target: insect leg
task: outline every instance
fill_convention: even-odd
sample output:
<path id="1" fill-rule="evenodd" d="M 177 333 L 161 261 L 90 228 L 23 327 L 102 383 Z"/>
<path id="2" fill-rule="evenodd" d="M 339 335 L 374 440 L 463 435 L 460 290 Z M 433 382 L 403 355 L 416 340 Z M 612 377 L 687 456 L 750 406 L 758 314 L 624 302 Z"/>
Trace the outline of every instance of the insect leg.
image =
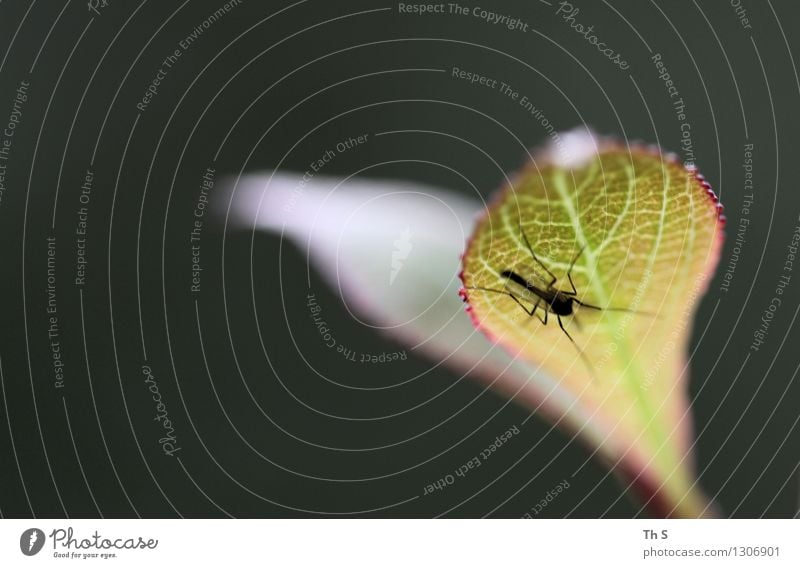
<path id="1" fill-rule="evenodd" d="M 564 292 L 564 294 L 574 296 L 577 294 L 577 290 L 573 281 L 571 277 L 571 272 L 577 260 L 580 256 L 585 248 L 585 245 L 580 248 L 578 252 L 571 262 L 569 268 L 567 272 L 568 279 L 572 287 L 572 292 Z"/>
<path id="2" fill-rule="evenodd" d="M 572 337 L 567 331 L 563 325 L 560 315 L 557 315 L 558 321 L 560 327 L 564 333 L 573 344 L 587 367 L 590 372 L 593 376 L 597 376 L 591 364 L 585 354 L 577 344 Z"/>
<path id="3" fill-rule="evenodd" d="M 465 289 L 492 292 L 506 295 L 510 297 L 531 317 L 535 315 L 535 311 L 538 306 L 538 300 L 535 306 L 531 309 L 526 308 L 524 304 L 513 294 L 507 291 L 488 288 L 480 287 L 465 287 Z"/>
<path id="4" fill-rule="evenodd" d="M 657 314 L 650 312 L 634 310 L 626 308 L 616 307 L 607 307 L 605 308 L 585 303 L 575 298 L 574 301 L 581 306 L 592 309 L 600 311 L 614 311 L 632 313 L 639 315 L 645 315 L 653 317 L 657 317 Z"/>
<path id="5" fill-rule="evenodd" d="M 532 309 L 528 310 L 516 296 L 511 293 L 507 294 L 531 317 L 535 315 L 536 310 L 538 306 L 538 302 Z M 540 319 L 541 322 L 541 318 Z"/>
<path id="6" fill-rule="evenodd" d="M 609 309 L 616 311 L 620 310 L 619 308 L 604 308 L 597 306 L 588 304 L 576 299 L 574 299 L 575 302 L 584 307 L 597 310 L 602 311 Z M 624 309 L 620 309 L 623 311 L 630 311 L 625 309 Z"/>
<path id="7" fill-rule="evenodd" d="M 564 327 L 563 322 L 560 315 L 557 315 L 558 323 L 562 330 L 571 342 L 577 346 L 577 345 L 574 340 Z"/>
<path id="8" fill-rule="evenodd" d="M 543 262 L 538 259 L 534 252 L 520 223 L 519 228 L 524 241 L 531 255 L 535 262 L 541 266 L 548 274 L 551 278 L 548 288 L 552 287 L 555 282 L 557 281 L 557 277 L 545 266 Z"/>
<path id="9" fill-rule="evenodd" d="M 545 314 L 543 319 L 542 317 L 537 315 L 537 318 L 541 321 L 543 325 L 547 325 L 548 319 L 548 311 L 546 307 L 542 309 L 544 309 Z M 541 301 L 543 301 L 539 298 L 536 303 L 533 309 L 535 313 L 536 310 L 539 306 Z"/>

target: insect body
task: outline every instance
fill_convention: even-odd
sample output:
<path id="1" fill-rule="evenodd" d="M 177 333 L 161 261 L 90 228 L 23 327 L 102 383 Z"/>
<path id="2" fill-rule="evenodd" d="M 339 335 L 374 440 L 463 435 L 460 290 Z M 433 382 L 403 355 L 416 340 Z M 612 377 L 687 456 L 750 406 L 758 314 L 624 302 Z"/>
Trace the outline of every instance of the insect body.
<path id="1" fill-rule="evenodd" d="M 500 272 L 500 276 L 520 286 L 538 298 L 536 302 L 537 306 L 543 301 L 545 305 L 545 316 L 549 311 L 559 316 L 573 315 L 574 311 L 574 303 L 577 300 L 573 297 L 573 294 L 550 288 L 546 290 L 538 287 L 515 272 L 511 270 L 505 270 Z"/>
<path id="2" fill-rule="evenodd" d="M 536 256 L 524 232 L 520 226 L 520 232 L 533 260 L 547 273 L 550 279 L 543 287 L 522 276 L 513 270 L 509 269 L 498 271 L 499 276 L 517 286 L 522 296 L 533 304 L 532 308 L 527 308 L 513 291 L 479 287 L 466 287 L 472 289 L 504 294 L 512 298 L 530 316 L 536 316 L 545 326 L 548 322 L 548 314 L 552 313 L 556 315 L 560 326 L 571 341 L 573 339 L 564 328 L 561 317 L 574 315 L 574 306 L 578 305 L 597 310 L 603 309 L 586 303 L 577 298 L 577 290 L 572 279 L 571 271 L 583 251 L 583 246 L 571 261 L 567 275 L 572 290 L 562 290 L 555 287 L 558 280 L 551 270 Z M 541 308 L 543 312 L 543 316 L 536 312 Z"/>
<path id="3" fill-rule="evenodd" d="M 547 325 L 550 313 L 554 314 L 562 331 L 573 344 L 590 370 L 594 374 L 592 367 L 585 355 L 564 326 L 562 317 L 571 316 L 578 327 L 579 323 L 575 315 L 575 305 L 595 310 L 632 311 L 624 308 L 604 308 L 586 303 L 577 298 L 578 292 L 572 279 L 571 273 L 576 262 L 583 252 L 583 246 L 577 253 L 571 262 L 566 274 L 572 290 L 562 290 L 556 287 L 558 279 L 536 255 L 520 225 L 520 232 L 533 260 L 547 273 L 550 279 L 545 286 L 540 286 L 511 269 L 506 269 L 498 271 L 499 276 L 506 280 L 506 289 L 502 290 L 483 287 L 465 287 L 470 289 L 503 294 L 511 298 L 531 317 L 536 316 L 542 324 Z M 531 308 L 527 307 L 519 296 L 531 304 Z M 544 314 L 540 315 L 539 310 Z"/>

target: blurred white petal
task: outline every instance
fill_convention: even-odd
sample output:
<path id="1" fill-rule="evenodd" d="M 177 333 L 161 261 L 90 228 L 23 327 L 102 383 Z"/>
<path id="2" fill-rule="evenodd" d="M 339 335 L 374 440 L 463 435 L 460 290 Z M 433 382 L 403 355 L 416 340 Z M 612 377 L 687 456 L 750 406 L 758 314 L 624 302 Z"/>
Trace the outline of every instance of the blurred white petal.
<path id="1" fill-rule="evenodd" d="M 393 180 L 339 179 L 317 175 L 304 183 L 302 175 L 264 172 L 229 181 L 235 192 L 231 208 L 231 223 L 242 228 L 259 229 L 281 234 L 306 253 L 311 262 L 356 316 L 377 327 L 412 349 L 494 387 L 521 404 L 538 410 L 591 438 L 591 443 L 601 444 L 605 436 L 595 428 L 584 430 L 591 413 L 574 404 L 576 399 L 544 373 L 508 353 L 476 330 L 459 295 L 460 257 L 479 214 L 483 213 L 484 203 L 439 188 Z M 412 246 L 406 258 L 401 258 L 404 247 L 398 241 Z"/>

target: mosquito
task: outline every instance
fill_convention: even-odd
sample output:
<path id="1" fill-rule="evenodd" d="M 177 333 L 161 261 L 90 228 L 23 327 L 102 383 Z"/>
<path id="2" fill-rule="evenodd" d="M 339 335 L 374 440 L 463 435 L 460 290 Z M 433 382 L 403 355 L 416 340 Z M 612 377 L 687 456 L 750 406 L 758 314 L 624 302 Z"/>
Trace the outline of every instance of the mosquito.
<path id="1" fill-rule="evenodd" d="M 573 316 L 573 320 L 580 330 L 580 325 L 575 315 L 575 305 L 598 311 L 621 311 L 639 313 L 625 308 L 606 307 L 605 308 L 587 303 L 577 298 L 578 292 L 573 281 L 571 273 L 577 261 L 585 249 L 585 245 L 581 247 L 571 261 L 566 274 L 572 290 L 563 290 L 556 286 L 558 279 L 550 269 L 538 258 L 529 242 L 520 224 L 520 233 L 527 248 L 533 260 L 546 272 L 550 279 L 545 287 L 541 287 L 513 270 L 507 269 L 498 272 L 499 276 L 516 285 L 526 293 L 536 298 L 532 308 L 528 308 L 512 291 L 481 287 L 464 287 L 468 289 L 497 293 L 509 296 L 519 305 L 528 316 L 537 318 L 543 325 L 547 325 L 551 313 L 555 315 L 560 328 L 576 349 L 591 373 L 595 374 L 592 366 L 585 354 L 565 327 L 561 316 Z M 544 316 L 540 315 L 537 311 L 541 306 Z"/>

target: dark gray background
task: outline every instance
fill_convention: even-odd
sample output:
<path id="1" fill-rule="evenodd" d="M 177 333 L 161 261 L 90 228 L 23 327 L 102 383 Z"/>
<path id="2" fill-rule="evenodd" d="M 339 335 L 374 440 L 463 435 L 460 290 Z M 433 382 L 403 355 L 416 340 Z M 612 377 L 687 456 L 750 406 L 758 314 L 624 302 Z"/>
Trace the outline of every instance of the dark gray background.
<path id="1" fill-rule="evenodd" d="M 740 369 L 780 271 L 800 208 L 797 186 L 800 86 L 791 56 L 798 54 L 796 1 L 742 0 L 753 29 L 743 29 L 729 1 L 578 1 L 579 17 L 631 63 L 629 72 L 618 70 L 539 1 L 492 2 L 494 10 L 524 18 L 538 33 L 512 32 L 469 17 L 399 15 L 393 2 L 309 0 L 259 24 L 288 3 L 247 0 L 206 31 L 182 56 L 139 121 L 136 106 L 164 58 L 222 3 L 111 2 L 94 18 L 84 3 L 1 1 L 0 10 L 0 119 L 4 125 L 20 81 L 31 83 L 21 125 L 16 130 L 0 214 L 2 399 L 0 410 L 0 511 L 3 516 L 283 516 L 373 510 L 374 516 L 521 516 L 566 477 L 571 487 L 543 511 L 543 517 L 643 515 L 601 463 L 589 462 L 587 450 L 535 416 L 485 467 L 443 492 L 386 508 L 422 494 L 423 487 L 467 461 L 511 425 L 522 425 L 529 412 L 440 367 L 403 388 L 368 392 L 332 387 L 305 367 L 288 335 L 284 311 L 305 357 L 352 386 L 390 385 L 431 366 L 415 359 L 377 369 L 333 357 L 307 319 L 305 258 L 290 245 L 283 245 L 284 301 L 278 293 L 279 239 L 257 234 L 250 267 L 251 234 L 230 230 L 224 238 L 221 225 L 207 225 L 203 233 L 204 288 L 198 298 L 187 293 L 190 271 L 187 237 L 201 177 L 210 165 L 220 173 L 273 167 L 307 131 L 340 112 L 381 101 L 430 98 L 472 107 L 507 125 L 528 147 L 543 143 L 547 134 L 532 118 L 494 91 L 466 85 L 443 73 L 400 72 L 363 77 L 329 89 L 290 112 L 259 142 L 267 127 L 302 98 L 344 79 L 393 69 L 462 67 L 505 80 L 527 94 L 559 130 L 587 122 L 600 132 L 653 142 L 679 151 L 679 128 L 647 48 L 661 53 L 687 105 L 698 164 L 725 203 L 730 229 L 719 272 L 703 302 L 692 345 L 718 306 L 691 364 L 701 483 L 726 515 L 788 517 L 798 509 L 798 333 L 794 328 L 800 282 L 792 282 L 763 347 Z M 402 128 L 436 130 L 465 138 L 487 150 L 506 172 L 522 163 L 523 150 L 490 120 L 451 105 L 423 102 L 394 102 L 333 119 L 288 155 L 284 167 L 301 171 L 320 150 L 352 134 Z M 375 162 L 392 159 L 439 161 L 463 173 L 488 197 L 503 174 L 477 150 L 438 135 L 383 136 L 337 158 L 325 173 L 346 175 Z M 57 292 L 66 387 L 54 389 L 46 329 L 46 236 L 57 236 Z M 312 288 L 336 332 L 363 351 L 393 351 L 402 348 L 354 321 L 323 282 L 312 274 Z M 719 291 L 720 275 L 728 264 L 743 198 L 743 147 L 754 143 L 756 197 L 744 247 L 728 294 Z M 81 182 L 97 144 L 94 187 L 90 206 L 88 280 L 81 292 L 72 284 L 76 213 Z M 146 362 L 157 377 L 182 447 L 179 461 L 164 455 L 140 367 Z M 471 193 L 469 185 L 445 169 L 409 164 L 372 170 L 376 176 L 418 180 Z M 376 452 L 335 452 L 299 442 L 276 427 L 319 445 L 352 448 L 392 444 L 455 417 L 414 441 Z M 343 421 L 322 415 L 366 417 L 395 413 L 429 399 L 420 409 L 386 421 Z M 137 306 L 137 257 L 147 358 L 143 355 Z M 264 331 L 273 372 L 259 346 L 255 317 Z M 197 303 L 210 378 L 200 351 L 194 299 Z M 303 68 L 266 91 L 279 78 L 318 57 L 353 46 Z M 214 162 L 214 154 L 231 126 L 253 100 Z M 372 482 L 319 481 L 311 478 L 353 479 L 393 474 Z M 58 189 L 55 230 L 49 227 Z M 255 315 L 250 287 L 251 268 L 255 283 Z"/>

